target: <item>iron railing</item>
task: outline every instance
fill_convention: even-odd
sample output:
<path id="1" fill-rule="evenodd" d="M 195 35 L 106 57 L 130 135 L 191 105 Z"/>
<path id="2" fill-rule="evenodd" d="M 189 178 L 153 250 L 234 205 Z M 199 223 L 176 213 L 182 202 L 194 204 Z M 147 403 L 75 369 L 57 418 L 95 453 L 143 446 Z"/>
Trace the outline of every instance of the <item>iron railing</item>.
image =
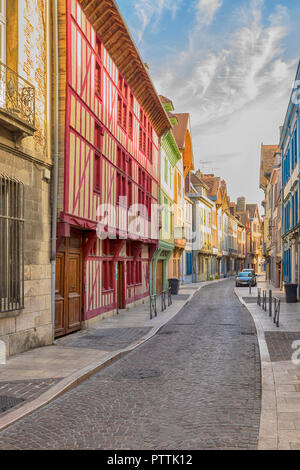
<path id="1" fill-rule="evenodd" d="M 19 119 L 30 126 L 35 127 L 35 88 L 27 80 L 23 78 L 14 71 L 1 62 L 0 63 L 0 109 L 2 109 L 11 115 Z"/>
<path id="2" fill-rule="evenodd" d="M 0 175 L 0 272 L 0 313 L 17 310 L 24 308 L 24 187 L 22 183 L 15 179 Z"/>

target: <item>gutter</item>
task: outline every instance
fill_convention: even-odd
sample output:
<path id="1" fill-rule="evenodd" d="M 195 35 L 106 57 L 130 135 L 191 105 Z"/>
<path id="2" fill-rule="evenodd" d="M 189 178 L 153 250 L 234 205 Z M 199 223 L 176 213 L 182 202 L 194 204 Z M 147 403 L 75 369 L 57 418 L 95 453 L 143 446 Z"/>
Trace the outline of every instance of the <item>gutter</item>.
<path id="1" fill-rule="evenodd" d="M 55 290 L 56 268 L 56 252 L 57 230 L 57 200 L 58 178 L 58 118 L 59 120 L 58 111 L 58 97 L 59 93 L 58 84 L 58 72 L 59 68 L 58 63 L 58 11 L 57 0 L 54 0 L 52 13 L 53 41 L 54 68 L 53 73 L 53 81 L 54 85 L 53 90 L 54 97 L 53 98 L 53 159 L 52 182 L 52 221 L 51 244 L 51 311 L 52 333 L 52 339 L 54 344 L 55 326 Z"/>

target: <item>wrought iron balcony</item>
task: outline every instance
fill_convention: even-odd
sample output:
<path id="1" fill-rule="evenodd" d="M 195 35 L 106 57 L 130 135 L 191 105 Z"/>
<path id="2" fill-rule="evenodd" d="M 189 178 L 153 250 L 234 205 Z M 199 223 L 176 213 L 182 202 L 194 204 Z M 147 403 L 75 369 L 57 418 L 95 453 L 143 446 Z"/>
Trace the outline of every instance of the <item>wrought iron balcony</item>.
<path id="1" fill-rule="evenodd" d="M 22 135 L 32 135 L 35 130 L 35 88 L 30 83 L 4 64 L 0 62 L 0 118 L 3 125 L 12 131 Z"/>

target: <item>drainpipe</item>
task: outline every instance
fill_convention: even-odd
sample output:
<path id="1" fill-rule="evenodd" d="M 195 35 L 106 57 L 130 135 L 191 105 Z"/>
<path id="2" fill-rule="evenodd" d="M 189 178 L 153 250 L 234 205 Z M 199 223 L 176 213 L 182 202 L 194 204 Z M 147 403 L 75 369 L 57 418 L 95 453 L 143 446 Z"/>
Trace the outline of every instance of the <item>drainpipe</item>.
<path id="1" fill-rule="evenodd" d="M 57 223 L 57 200 L 58 178 L 58 92 L 58 19 L 57 0 L 53 0 L 53 7 L 52 15 L 53 23 L 53 54 L 54 58 L 53 81 L 54 85 L 53 94 L 53 112 L 52 116 L 53 120 L 53 163 L 52 186 L 52 222 L 51 245 L 51 308 L 52 334 L 53 342 L 54 344 L 55 326 L 55 290 L 56 256 Z"/>

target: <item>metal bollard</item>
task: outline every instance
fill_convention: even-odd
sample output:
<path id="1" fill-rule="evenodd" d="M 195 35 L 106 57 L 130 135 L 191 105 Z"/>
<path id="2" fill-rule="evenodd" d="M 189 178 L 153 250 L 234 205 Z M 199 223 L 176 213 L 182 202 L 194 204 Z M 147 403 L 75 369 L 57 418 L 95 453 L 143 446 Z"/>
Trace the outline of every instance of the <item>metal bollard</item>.
<path id="1" fill-rule="evenodd" d="M 152 295 L 154 296 L 150 296 L 150 319 L 154 318 L 153 317 L 153 316 L 157 317 L 157 310 L 156 299 L 156 295 Z"/>
<path id="2" fill-rule="evenodd" d="M 279 323 L 280 309 L 280 299 L 278 299 L 274 298 L 274 323 L 275 323 L 277 327 L 279 327 Z"/>
<path id="3" fill-rule="evenodd" d="M 265 312 L 266 310 L 266 303 L 267 293 L 264 289 L 263 291 L 263 297 L 262 308 Z"/>
<path id="4" fill-rule="evenodd" d="M 272 317 L 272 290 L 269 290 L 269 317 Z"/>
<path id="5" fill-rule="evenodd" d="M 258 288 L 257 291 L 257 305 L 261 306 L 261 288 Z"/>

